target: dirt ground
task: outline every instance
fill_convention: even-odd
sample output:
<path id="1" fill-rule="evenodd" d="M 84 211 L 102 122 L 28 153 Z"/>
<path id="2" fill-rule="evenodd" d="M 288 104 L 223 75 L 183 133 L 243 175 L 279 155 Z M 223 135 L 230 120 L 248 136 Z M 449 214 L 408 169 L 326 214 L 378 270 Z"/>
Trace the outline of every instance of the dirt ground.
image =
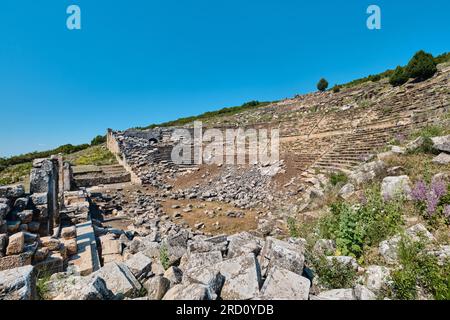
<path id="1" fill-rule="evenodd" d="M 213 202 L 193 200 L 167 200 L 162 203 L 164 210 L 169 216 L 172 221 L 178 224 L 186 224 L 193 229 L 196 229 L 196 224 L 203 223 L 205 226 L 198 230 L 215 235 L 218 234 L 234 234 L 244 231 L 255 230 L 257 227 L 257 220 L 259 215 L 257 210 L 244 210 L 238 209 L 231 205 L 219 202 Z M 239 213 L 243 213 L 243 217 L 233 217 L 227 216 L 227 212 Z M 181 216 L 177 218 L 173 216 L 178 212 Z M 182 211 L 191 207 L 189 212 Z"/>

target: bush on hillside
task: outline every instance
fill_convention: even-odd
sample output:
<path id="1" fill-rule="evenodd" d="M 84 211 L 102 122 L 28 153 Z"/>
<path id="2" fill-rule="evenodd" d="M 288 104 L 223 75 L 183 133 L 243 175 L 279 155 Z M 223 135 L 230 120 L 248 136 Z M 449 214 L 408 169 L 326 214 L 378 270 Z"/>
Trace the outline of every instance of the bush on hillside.
<path id="1" fill-rule="evenodd" d="M 91 146 L 95 146 L 105 143 L 107 139 L 106 136 L 103 136 L 99 135 L 95 137 L 91 142 Z"/>
<path id="2" fill-rule="evenodd" d="M 340 92 L 341 88 L 341 86 L 337 85 L 335 85 L 332 89 L 334 93 L 336 93 Z"/>
<path id="3" fill-rule="evenodd" d="M 3 170 L 9 166 L 31 162 L 36 159 L 43 158 L 47 158 L 52 155 L 56 155 L 61 153 L 64 154 L 69 154 L 73 153 L 87 149 L 91 145 L 87 144 L 77 145 L 67 144 L 52 150 L 37 152 L 37 151 L 8 158 L 4 158 L 0 159 L 0 168 L 3 168 Z"/>
<path id="4" fill-rule="evenodd" d="M 403 67 L 399 66 L 395 69 L 395 70 L 393 74 L 391 76 L 389 80 L 389 83 L 393 86 L 400 86 L 404 84 L 408 81 L 409 77 L 408 74 Z"/>
<path id="5" fill-rule="evenodd" d="M 435 300 L 450 300 L 450 260 L 447 259 L 443 264 L 438 262 L 438 258 L 435 256 L 426 252 L 426 244 L 424 241 L 414 242 L 409 239 L 405 238 L 400 241 L 398 253 L 400 265 L 403 266 L 393 272 L 392 276 L 393 286 L 393 290 L 392 294 L 393 298 L 403 300 L 415 300 L 418 296 L 418 287 L 423 288 L 426 294 L 431 294 Z"/>
<path id="6" fill-rule="evenodd" d="M 345 173 L 341 172 L 336 172 L 338 173 L 332 173 L 330 176 L 330 181 L 333 186 L 334 186 L 347 183 L 348 181 L 348 177 Z"/>
<path id="7" fill-rule="evenodd" d="M 328 289 L 336 289 L 353 287 L 357 276 L 357 273 L 354 268 L 351 264 L 341 262 L 335 258 L 330 261 L 326 259 L 326 257 L 322 255 L 314 256 L 312 255 L 308 257 L 313 269 L 317 275 L 319 280 L 320 285 Z"/>
<path id="8" fill-rule="evenodd" d="M 382 241 L 398 232 L 403 222 L 402 216 L 403 204 L 403 200 L 399 199 L 395 199 L 391 201 L 384 201 L 378 187 L 367 191 L 360 205 L 353 205 L 343 202 L 338 202 L 331 205 L 329 214 L 322 217 L 319 222 L 319 236 L 324 239 L 331 239 L 336 241 L 337 249 L 341 255 L 352 256 L 358 258 L 362 256 L 365 247 L 377 245 Z"/>
<path id="9" fill-rule="evenodd" d="M 317 85 L 317 89 L 322 92 L 326 91 L 326 88 L 327 90 L 329 84 L 327 80 L 323 78 L 321 79 L 320 80 Z"/>
<path id="10" fill-rule="evenodd" d="M 418 79 L 419 80 L 425 80 L 431 78 L 437 71 L 436 64 L 432 55 L 421 50 L 415 54 L 406 67 L 406 71 L 409 77 Z"/>
<path id="11" fill-rule="evenodd" d="M 377 74 L 378 75 L 370 75 L 368 78 L 368 80 L 373 82 L 377 82 L 381 80 L 381 75 Z"/>

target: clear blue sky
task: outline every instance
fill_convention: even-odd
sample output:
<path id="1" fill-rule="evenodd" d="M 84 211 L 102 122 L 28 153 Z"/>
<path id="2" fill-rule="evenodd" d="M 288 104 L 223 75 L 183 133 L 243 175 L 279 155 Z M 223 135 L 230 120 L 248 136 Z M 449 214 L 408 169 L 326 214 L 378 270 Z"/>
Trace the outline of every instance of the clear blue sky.
<path id="1" fill-rule="evenodd" d="M 320 77 L 326 77 L 331 85 L 344 82 L 405 63 L 416 50 L 424 49 L 434 54 L 450 51 L 450 25 L 449 21 L 450 1 L 446 0 L 359 0 L 311 1 L 289 0 L 83 0 L 1 0 L 0 8 L 0 156 L 52 148 L 62 144 L 89 142 L 96 134 L 104 134 L 107 127 L 119 129 L 156 123 L 228 106 L 239 105 L 249 100 L 274 100 L 312 91 Z M 366 28 L 366 8 L 371 4 L 378 4 L 382 10 L 382 31 L 371 31 Z M 80 5 L 82 12 L 82 31 L 69 31 L 66 27 L 66 8 L 72 4 Z"/>

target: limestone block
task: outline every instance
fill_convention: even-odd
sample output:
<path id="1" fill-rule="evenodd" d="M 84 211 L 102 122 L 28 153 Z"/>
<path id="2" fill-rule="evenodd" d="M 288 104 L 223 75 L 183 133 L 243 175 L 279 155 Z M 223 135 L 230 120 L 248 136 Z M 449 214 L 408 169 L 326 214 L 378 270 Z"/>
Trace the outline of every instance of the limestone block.
<path id="1" fill-rule="evenodd" d="M 256 237 L 247 232 L 243 232 L 229 237 L 228 238 L 229 243 L 228 248 L 228 253 L 227 257 L 232 258 L 237 257 L 241 255 L 247 255 L 248 253 L 252 253 L 258 255 L 262 248 L 260 240 Z"/>
<path id="2" fill-rule="evenodd" d="M 142 253 L 138 253 L 134 255 L 129 259 L 124 262 L 124 263 L 129 269 L 137 279 L 141 279 L 147 277 L 147 276 L 151 270 L 151 268 L 152 260 L 146 256 Z"/>
<path id="3" fill-rule="evenodd" d="M 22 253 L 24 251 L 25 241 L 25 237 L 23 232 L 19 232 L 9 237 L 9 243 L 7 247 L 6 254 L 9 255 L 14 255 Z"/>
<path id="4" fill-rule="evenodd" d="M 260 260 L 261 268 L 263 272 L 263 276 L 267 274 L 270 268 L 274 266 L 278 266 L 291 271 L 299 275 L 302 275 L 305 261 L 304 254 L 304 248 L 302 245 L 285 242 L 272 237 L 267 237 L 265 245 L 261 253 Z"/>
<path id="5" fill-rule="evenodd" d="M 203 285 L 199 284 L 194 284 L 184 285 L 180 284 L 175 286 L 167 292 L 163 299 L 164 300 L 172 300 L 181 301 L 179 300 L 185 301 L 192 300 L 196 301 L 201 300 L 212 300 L 211 294 L 207 287 Z"/>
<path id="6" fill-rule="evenodd" d="M 170 281 L 164 277 L 162 276 L 155 276 L 146 281 L 143 285 L 143 287 L 147 290 L 148 298 L 151 300 L 161 300 L 170 288 Z"/>
<path id="7" fill-rule="evenodd" d="M 61 231 L 61 237 L 66 240 L 73 239 L 74 239 L 77 237 L 76 226 L 71 226 L 69 227 L 63 228 Z"/>
<path id="8" fill-rule="evenodd" d="M 37 298 L 36 289 L 36 273 L 32 266 L 25 266 L 4 271 L 0 271 L 0 300 L 34 300 Z"/>
<path id="9" fill-rule="evenodd" d="M 308 300 L 311 284 L 310 280 L 288 270 L 275 266 L 277 267 L 272 268 L 261 290 L 261 298 L 265 300 Z"/>
<path id="10" fill-rule="evenodd" d="M 221 262 L 215 265 L 216 269 L 225 277 L 225 282 L 222 289 L 221 298 L 225 300 L 245 300 L 254 298 L 258 295 L 261 281 L 261 274 L 258 263 L 253 253 L 251 253 L 245 256 L 241 256 Z"/>

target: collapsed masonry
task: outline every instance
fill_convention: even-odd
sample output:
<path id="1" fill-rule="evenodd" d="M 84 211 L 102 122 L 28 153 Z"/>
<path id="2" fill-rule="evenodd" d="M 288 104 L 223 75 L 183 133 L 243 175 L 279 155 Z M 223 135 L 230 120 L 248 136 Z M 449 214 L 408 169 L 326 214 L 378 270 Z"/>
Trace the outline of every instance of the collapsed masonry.
<path id="1" fill-rule="evenodd" d="M 89 273 L 98 267 L 95 257 L 96 251 L 95 237 L 89 237 L 93 232 L 89 214 L 90 205 L 85 191 L 71 191 L 73 183 L 72 169 L 69 163 L 63 161 L 61 156 L 55 156 L 49 159 L 38 159 L 33 162 L 30 178 L 30 193 L 26 193 L 23 185 L 0 187 L 0 271 L 34 265 L 33 273 L 43 275 L 61 272 L 71 264 L 82 273 Z M 83 257 L 87 254 L 91 255 L 87 266 Z"/>
<path id="2" fill-rule="evenodd" d="M 115 131 L 108 129 L 107 138 L 107 147 L 116 156 L 119 163 L 130 173 L 132 182 L 136 184 L 149 184 L 159 188 L 169 188 L 163 176 L 174 177 L 177 172 L 195 168 L 194 164 L 176 165 L 173 163 L 171 155 L 176 142 L 171 139 L 175 128 L 158 128 L 144 131 L 137 130 Z"/>

